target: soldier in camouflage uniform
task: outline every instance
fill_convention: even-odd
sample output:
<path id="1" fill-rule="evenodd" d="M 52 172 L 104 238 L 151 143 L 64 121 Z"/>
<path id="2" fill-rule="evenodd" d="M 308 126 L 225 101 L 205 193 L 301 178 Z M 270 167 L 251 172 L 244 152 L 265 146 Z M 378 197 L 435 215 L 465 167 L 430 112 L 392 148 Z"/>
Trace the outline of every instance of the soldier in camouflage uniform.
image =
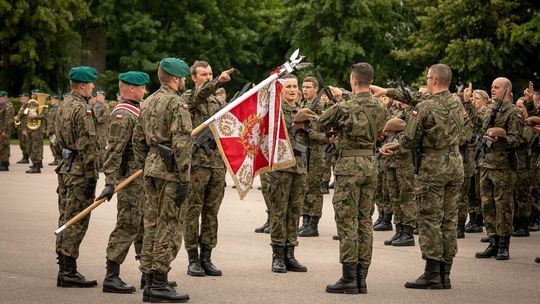
<path id="1" fill-rule="evenodd" d="M 417 220 L 419 225 L 420 235 L 419 241 L 422 254 L 422 258 L 426 260 L 425 272 L 417 280 L 405 283 L 405 288 L 430 289 L 450 289 L 450 273 L 454 258 L 457 252 L 456 228 L 457 224 L 457 200 L 464 176 L 463 169 L 463 162 L 458 146 L 464 122 L 464 108 L 459 98 L 448 91 L 452 75 L 450 68 L 443 64 L 435 64 L 429 68 L 426 78 L 427 84 L 427 94 L 415 93 L 411 106 L 415 107 L 408 122 L 404 133 L 400 140 L 401 147 L 409 149 L 421 148 L 420 164 L 415 193 L 419 211 Z M 377 92 L 405 102 L 411 102 L 403 98 L 401 90 L 391 90 Z M 374 92 L 380 90 L 373 88 Z"/>
<path id="2" fill-rule="evenodd" d="M 53 162 L 52 162 L 47 165 L 53 166 L 57 166 L 59 161 L 62 157 L 61 153 L 56 153 L 59 151 L 53 147 L 56 143 L 55 128 L 55 122 L 58 111 L 57 111 L 59 107 L 60 103 L 60 96 L 54 95 L 51 98 L 51 104 L 48 111 L 47 116 L 47 127 L 46 129 L 49 140 L 49 144 L 52 154 L 54 158 Z"/>
<path id="3" fill-rule="evenodd" d="M 48 106 L 46 105 L 41 109 L 41 113 L 39 113 L 39 104 L 37 101 L 37 96 L 33 92 L 31 101 L 29 101 L 29 105 L 37 110 L 30 110 L 28 114 L 27 120 L 40 121 L 41 125 L 36 129 L 33 130 L 27 127 L 27 150 L 29 154 L 32 164 L 26 172 L 31 174 L 36 173 L 41 173 L 41 168 L 43 168 L 42 160 L 43 158 L 43 141 L 45 133 L 47 128 L 46 124 L 47 124 L 46 118 L 48 115 Z"/>
<path id="4" fill-rule="evenodd" d="M 322 179 L 321 190 L 323 194 L 329 194 L 330 182 L 332 175 L 333 170 L 335 166 L 336 157 L 335 156 L 335 144 L 331 143 L 333 144 L 328 144 L 323 146 L 323 174 Z M 333 105 L 333 103 L 324 93 L 321 97 L 324 106 L 323 111 L 327 109 Z"/>
<path id="5" fill-rule="evenodd" d="M 87 102 L 94 87 L 94 83 L 97 79 L 97 71 L 91 67 L 75 67 L 70 70 L 69 77 L 72 92 L 59 111 L 56 121 L 55 132 L 58 142 L 58 146 L 64 158 L 63 163 L 58 169 L 62 174 L 62 181 L 59 177 L 59 208 L 62 216 L 59 224 L 63 224 L 93 203 L 98 176 L 96 164 L 97 144 L 95 136 L 95 123 L 92 111 Z M 79 255 L 79 248 L 88 227 L 90 215 L 88 215 L 62 232 L 58 240 L 58 247 L 57 251 L 60 269 L 57 285 L 61 287 L 92 287 L 97 285 L 96 280 L 88 280 L 77 271 L 76 259 Z M 65 191 L 65 201 L 61 201 L 60 191 Z"/>
<path id="6" fill-rule="evenodd" d="M 319 236 L 318 227 L 319 220 L 322 214 L 323 202 L 323 194 L 321 190 L 322 177 L 324 168 L 322 158 L 323 148 L 323 144 L 310 140 L 308 143 L 309 152 L 307 162 L 307 168 L 305 196 L 303 202 L 302 210 L 301 214 L 303 218 L 303 222 L 299 230 L 298 236 L 303 237 L 314 237 Z M 310 108 L 313 102 L 318 102 L 313 112 L 319 115 L 323 112 L 323 107 L 319 100 L 316 98 L 318 90 L 318 80 L 314 77 L 307 77 L 303 79 L 302 87 L 303 99 L 300 104 L 303 108 Z M 311 127 L 315 129 L 318 128 L 314 122 Z"/>
<path id="7" fill-rule="evenodd" d="M 121 102 L 117 104 L 111 113 L 112 118 L 107 139 L 109 143 L 105 156 L 105 161 L 103 167 L 106 178 L 105 183 L 105 188 L 96 200 L 106 197 L 109 201 L 114 193 L 115 186 L 137 171 L 139 167 L 135 161 L 132 143 L 133 130 L 138 123 L 138 119 L 140 115 L 140 104 L 146 91 L 146 85 L 149 81 L 149 75 L 143 72 L 131 71 L 119 74 L 119 88 L 123 97 Z M 135 293 L 135 287 L 124 283 L 119 276 L 120 266 L 124 261 L 132 244 L 134 245 L 137 260 L 140 258 L 143 228 L 142 218 L 144 198 L 144 192 L 142 178 L 137 178 L 118 194 L 117 211 L 117 223 L 109 238 L 107 249 L 106 264 L 107 272 L 103 284 L 103 291 L 114 293 Z"/>
<path id="8" fill-rule="evenodd" d="M 532 183 L 532 188 L 531 193 L 533 200 L 531 207 L 531 212 L 529 222 L 529 231 L 540 231 L 540 183 Z M 529 88 L 524 91 L 525 103 L 529 117 L 533 116 L 540 117 L 540 110 L 538 107 L 540 104 L 540 92 L 534 90 L 532 82 L 529 83 Z M 540 135 L 536 134 L 535 130 L 539 127 L 530 127 L 535 133 L 535 139 L 531 143 L 529 148 L 531 152 L 530 154 L 531 164 L 533 171 L 533 180 L 540 180 Z"/>
<path id="9" fill-rule="evenodd" d="M 514 187 L 516 162 L 514 151 L 521 143 L 524 126 L 523 117 L 520 111 L 512 102 L 512 84 L 507 78 L 501 77 L 493 81 L 491 92 L 492 99 L 497 101 L 489 106 L 484 125 L 484 137 L 488 143 L 489 149 L 484 149 L 479 161 L 480 172 L 480 191 L 482 199 L 482 206 L 485 224 L 490 241 L 489 245 L 484 251 L 475 253 L 477 258 L 487 258 L 494 257 L 498 260 L 509 260 L 509 245 L 512 228 L 513 211 L 514 207 L 513 200 L 513 191 Z M 495 110 L 496 117 L 493 125 L 489 127 L 502 128 L 506 134 L 505 138 L 493 137 L 486 133 L 488 129 L 488 124 Z"/>
<path id="10" fill-rule="evenodd" d="M 180 216 L 180 209 L 187 196 L 190 179 L 191 147 L 191 136 L 192 126 L 188 106 L 177 92 L 185 89 L 185 77 L 189 75 L 189 68 L 185 62 L 176 58 L 163 58 L 158 69 L 158 77 L 162 87 L 145 99 L 139 120 L 140 125 L 136 126 L 133 135 L 133 145 L 136 161 L 144 166 L 144 188 L 146 200 L 143 205 L 143 221 L 144 225 L 143 244 L 140 255 L 140 270 L 145 276 L 145 286 L 143 294 L 143 301 L 158 302 L 184 302 L 189 300 L 189 295 L 177 293 L 168 283 L 167 279 L 171 264 L 180 249 L 183 227 Z"/>
<path id="11" fill-rule="evenodd" d="M 17 134 L 18 132 L 19 145 L 23 156 L 21 160 L 17 161 L 18 164 L 25 164 L 29 163 L 29 158 L 27 146 L 28 135 L 27 132 L 27 113 L 26 109 L 28 104 L 29 98 L 29 93 L 20 93 L 20 98 L 21 106 L 17 114 L 14 119 L 17 124 L 19 122 Z"/>
<path id="12" fill-rule="evenodd" d="M 225 166 L 215 141 L 212 139 L 199 145 L 194 145 L 191 160 L 191 177 L 192 181 L 188 198 L 183 210 L 185 230 L 184 234 L 185 244 L 189 262 L 187 273 L 192 276 L 221 276 L 223 272 L 214 266 L 211 260 L 211 253 L 217 244 L 218 220 L 219 209 L 224 196 L 225 178 Z M 217 99 L 214 93 L 219 86 L 231 80 L 229 74 L 235 70 L 232 69 L 222 72 L 220 76 L 214 79 L 211 66 L 206 61 L 196 61 L 191 67 L 191 76 L 196 88 L 185 92 L 184 96 L 189 106 L 192 123 L 195 127 L 201 124 L 226 105 L 226 101 Z"/>
<path id="13" fill-rule="evenodd" d="M 339 243 L 340 263 L 342 263 L 342 277 L 334 284 L 326 286 L 326 291 L 332 293 L 367 293 L 366 278 L 371 261 L 373 240 L 372 223 L 371 216 L 374 208 L 373 197 L 377 181 L 377 170 L 375 162 L 375 147 L 377 139 L 382 135 L 386 113 L 383 103 L 371 95 L 370 88 L 374 74 L 372 66 L 367 63 L 358 63 L 351 66 L 350 83 L 353 92 L 343 101 L 326 110 L 318 120 L 320 131 L 325 132 L 335 130 L 339 139 L 337 146 L 338 157 L 335 168 L 335 189 L 333 200 Z M 341 91 L 333 88 L 333 95 L 340 99 Z"/>
<path id="14" fill-rule="evenodd" d="M 9 171 L 9 167 L 10 149 L 9 143 L 11 132 L 11 127 L 13 123 L 14 111 L 13 106 L 7 100 L 7 95 L 8 95 L 6 91 L 0 91 L 0 171 Z"/>
<path id="15" fill-rule="evenodd" d="M 109 120 L 110 120 L 110 110 L 108 105 L 105 99 L 105 91 L 96 91 L 96 102 L 93 109 L 95 114 L 97 123 L 96 128 L 98 143 L 100 151 L 100 155 L 99 159 L 100 163 L 99 168 L 103 169 L 107 144 Z"/>
<path id="16" fill-rule="evenodd" d="M 305 191 L 306 159 L 305 153 L 308 135 L 303 126 L 293 126 L 293 119 L 300 108 L 299 103 L 298 81 L 295 75 L 288 74 L 283 77 L 283 84 L 281 110 L 289 135 L 296 160 L 296 165 L 292 167 L 267 173 L 268 192 L 271 220 L 271 226 L 270 233 L 273 252 L 272 261 L 272 271 L 278 273 L 284 273 L 288 271 L 299 272 L 306 272 L 307 268 L 296 260 L 294 253 L 295 249 L 298 244 L 297 236 L 298 232 L 298 223 Z"/>

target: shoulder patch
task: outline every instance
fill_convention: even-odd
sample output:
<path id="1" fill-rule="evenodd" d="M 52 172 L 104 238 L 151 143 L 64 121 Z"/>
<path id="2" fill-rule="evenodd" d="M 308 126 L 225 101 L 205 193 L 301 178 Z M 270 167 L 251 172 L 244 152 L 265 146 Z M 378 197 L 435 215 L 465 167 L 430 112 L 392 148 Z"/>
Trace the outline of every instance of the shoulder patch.
<path id="1" fill-rule="evenodd" d="M 116 116 L 115 114 L 115 119 L 118 120 L 122 120 L 123 119 L 123 115 L 119 114 L 117 114 Z"/>
<path id="2" fill-rule="evenodd" d="M 416 118 L 417 114 L 418 116 L 418 111 L 417 110 L 413 110 L 412 112 L 411 110 L 411 117 Z"/>
<path id="3" fill-rule="evenodd" d="M 86 116 L 92 116 L 93 112 L 92 114 L 92 110 L 88 109 L 87 109 L 85 113 Z"/>
<path id="4" fill-rule="evenodd" d="M 183 105 L 182 103 L 182 107 L 187 110 L 189 110 L 190 106 L 188 104 L 184 103 Z"/>

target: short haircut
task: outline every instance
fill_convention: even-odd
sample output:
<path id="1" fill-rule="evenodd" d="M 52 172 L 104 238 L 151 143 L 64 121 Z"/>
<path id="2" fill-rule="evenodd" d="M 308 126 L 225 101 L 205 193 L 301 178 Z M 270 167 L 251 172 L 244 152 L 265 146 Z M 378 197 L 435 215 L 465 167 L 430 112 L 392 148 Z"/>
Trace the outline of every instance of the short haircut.
<path id="1" fill-rule="evenodd" d="M 160 67 L 158 69 L 158 78 L 161 84 L 167 84 L 171 82 L 174 76 L 168 73 Z"/>
<path id="2" fill-rule="evenodd" d="M 374 72 L 373 68 L 370 64 L 365 62 L 360 62 L 362 63 L 357 63 L 351 66 L 351 72 L 353 76 L 353 78 L 357 81 L 359 85 L 370 85 L 373 81 Z"/>
<path id="3" fill-rule="evenodd" d="M 73 89 L 77 88 L 81 83 L 82 82 L 78 82 L 76 81 L 70 80 L 70 88 Z"/>
<path id="4" fill-rule="evenodd" d="M 298 79 L 297 76 L 296 76 L 292 74 L 286 74 L 284 75 L 280 78 L 284 80 L 287 79 L 296 79 L 296 80 Z"/>
<path id="5" fill-rule="evenodd" d="M 308 82 L 312 83 L 315 88 L 318 89 L 319 86 L 318 81 L 315 77 L 311 76 L 310 76 L 303 78 L 303 82 Z"/>
<path id="6" fill-rule="evenodd" d="M 452 72 L 449 66 L 445 65 L 446 64 L 438 63 L 440 64 L 435 64 L 430 67 L 431 73 L 432 76 L 438 79 L 442 86 L 449 86 L 452 78 Z"/>
<path id="7" fill-rule="evenodd" d="M 200 67 L 202 68 L 206 68 L 210 66 L 208 62 L 204 61 L 195 61 L 191 67 L 190 68 L 190 72 L 192 76 L 196 76 L 196 69 Z"/>
<path id="8" fill-rule="evenodd" d="M 475 90 L 474 89 L 473 94 L 477 94 L 481 97 L 482 101 L 483 99 L 486 103 L 489 102 L 489 96 L 487 92 L 483 90 Z"/>
<path id="9" fill-rule="evenodd" d="M 222 87 L 221 87 L 217 89 L 216 88 L 215 94 L 217 94 L 221 92 L 224 92 L 222 93 L 226 94 L 226 90 Z"/>

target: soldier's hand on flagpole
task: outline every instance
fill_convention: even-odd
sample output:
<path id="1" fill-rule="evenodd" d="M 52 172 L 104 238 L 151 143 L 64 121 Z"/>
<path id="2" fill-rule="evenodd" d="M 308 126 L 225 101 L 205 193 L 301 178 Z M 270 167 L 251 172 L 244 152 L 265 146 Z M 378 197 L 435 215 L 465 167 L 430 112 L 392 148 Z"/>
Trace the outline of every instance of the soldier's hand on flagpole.
<path id="1" fill-rule="evenodd" d="M 231 80 L 230 74 L 234 72 L 235 70 L 234 68 L 230 68 L 230 69 L 223 71 L 218 78 L 218 81 L 221 83 L 225 83 Z"/>

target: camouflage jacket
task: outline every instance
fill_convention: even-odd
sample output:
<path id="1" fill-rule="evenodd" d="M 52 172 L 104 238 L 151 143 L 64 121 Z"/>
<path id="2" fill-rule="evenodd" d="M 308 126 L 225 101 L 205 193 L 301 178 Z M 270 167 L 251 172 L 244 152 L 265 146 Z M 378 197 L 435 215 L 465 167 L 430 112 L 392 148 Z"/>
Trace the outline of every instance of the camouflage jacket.
<path id="1" fill-rule="evenodd" d="M 301 149 L 308 149 L 307 148 L 309 132 L 305 129 L 296 129 L 292 127 L 294 117 L 300 108 L 301 109 L 300 105 L 296 103 L 294 106 L 289 105 L 284 99 L 281 104 L 282 117 L 283 117 L 285 126 L 288 132 L 288 136 L 292 146 L 296 161 L 295 165 L 289 168 L 280 170 L 278 171 L 292 172 L 300 174 L 306 174 L 307 172 L 306 153 L 299 150 L 302 150 L 296 147 L 304 147 Z"/>
<path id="2" fill-rule="evenodd" d="M 144 100 L 141 110 L 141 115 L 139 118 L 139 125 L 136 125 L 133 136 L 133 147 L 137 163 L 144 166 L 144 176 L 148 176 L 170 181 L 181 182 L 190 182 L 191 147 L 192 143 L 191 136 L 192 127 L 190 115 L 183 100 L 176 91 L 167 86 L 163 86 Z M 168 171 L 166 165 L 157 152 L 157 148 L 158 144 L 162 144 L 172 148 L 174 157 L 174 168 L 172 172 Z"/>
<path id="3" fill-rule="evenodd" d="M 54 135 L 55 131 L 55 122 L 58 111 L 59 106 L 58 105 L 56 106 L 50 106 L 47 115 L 47 134 L 50 138 L 50 136 Z"/>
<path id="4" fill-rule="evenodd" d="M 479 166 L 481 167 L 493 169 L 507 169 L 511 168 L 511 159 L 512 155 L 522 142 L 523 138 L 524 123 L 522 115 L 519 109 L 513 104 L 508 102 L 504 102 L 496 117 L 494 127 L 500 127 L 506 130 L 506 139 L 501 139 L 491 144 L 490 147 L 479 161 Z M 488 108 L 486 113 L 482 131 L 484 135 L 487 130 L 487 121 L 490 117 L 492 112 L 498 103 L 492 103 Z"/>
<path id="5" fill-rule="evenodd" d="M 413 168 L 413 154 L 411 150 L 401 147 L 394 151 L 394 154 L 390 157 L 381 157 L 387 159 L 387 167 L 390 168 L 408 168 L 406 167 Z M 399 143 L 399 135 L 395 136 L 389 136 L 386 138 L 384 143 Z"/>
<path id="6" fill-rule="evenodd" d="M 59 149 L 68 149 L 75 153 L 74 160 L 68 174 L 83 176 L 87 178 L 98 178 L 97 165 L 98 149 L 96 137 L 95 120 L 92 109 L 87 103 L 87 99 L 76 92 L 72 92 L 66 99 L 61 107 L 59 107 L 55 123 L 55 133 L 58 143 Z"/>
<path id="7" fill-rule="evenodd" d="M 336 131 L 339 138 L 337 149 L 338 158 L 336 162 L 334 173 L 337 175 L 348 175 L 371 176 L 377 174 L 374 151 L 376 142 L 383 130 L 386 117 L 385 107 L 381 101 L 370 94 L 371 93 L 362 93 L 352 94 L 345 96 L 345 100 L 333 106 L 324 112 L 319 119 L 318 123 L 321 131 L 326 132 L 332 129 Z M 361 153 L 365 155 L 346 156 Z M 369 156 L 369 151 L 373 152 Z"/>
<path id="8" fill-rule="evenodd" d="M 25 111 L 28 105 L 29 104 L 24 104 L 26 105 L 21 105 L 21 106 L 17 114 L 17 116 L 19 119 L 20 124 L 18 125 L 19 132 L 27 129 L 27 113 L 24 113 L 27 111 Z"/>
<path id="9" fill-rule="evenodd" d="M 0 134 L 5 134 L 8 138 L 10 137 L 11 127 L 13 123 L 14 117 L 14 109 L 11 103 L 6 102 L 4 103 L 0 103 Z"/>
<path id="10" fill-rule="evenodd" d="M 191 90 L 186 91 L 183 95 L 189 107 L 192 123 L 195 127 L 201 124 L 227 104 L 218 100 L 214 94 L 215 90 L 219 87 L 219 82 L 215 79 L 207 82 L 201 86 Z M 224 163 L 216 144 L 213 140 L 207 145 L 211 148 L 206 150 L 201 147 L 193 147 L 191 165 L 196 166 L 212 168 L 224 168 Z"/>
<path id="11" fill-rule="evenodd" d="M 132 137 L 135 126 L 139 124 L 138 119 L 140 115 L 139 102 L 123 99 L 110 113 L 111 119 L 108 136 L 108 144 L 105 156 L 103 167 L 106 178 L 105 183 L 116 185 L 119 179 L 130 175 L 139 169 L 135 161 L 132 143 Z"/>

